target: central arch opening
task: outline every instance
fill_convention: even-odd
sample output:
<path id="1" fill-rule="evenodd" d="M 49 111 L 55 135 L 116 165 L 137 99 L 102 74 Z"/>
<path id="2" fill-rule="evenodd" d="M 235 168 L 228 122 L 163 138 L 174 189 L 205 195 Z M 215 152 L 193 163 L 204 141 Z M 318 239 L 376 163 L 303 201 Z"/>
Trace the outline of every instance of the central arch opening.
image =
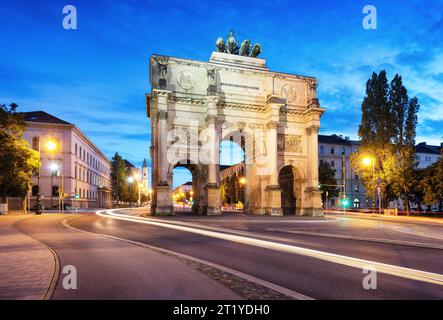
<path id="1" fill-rule="evenodd" d="M 238 212 L 243 213 L 245 208 L 246 196 L 246 183 L 247 185 L 246 175 L 244 141 L 243 135 L 239 131 L 235 131 L 227 136 L 220 142 L 220 187 L 222 211 L 229 212 Z"/>
<path id="2" fill-rule="evenodd" d="M 282 210 L 284 215 L 295 215 L 297 211 L 297 204 L 300 200 L 299 197 L 300 197 L 298 185 L 299 183 L 299 177 L 295 174 L 296 170 L 292 165 L 287 165 L 282 168 L 279 173 L 279 185 L 281 189 L 281 204 Z"/>

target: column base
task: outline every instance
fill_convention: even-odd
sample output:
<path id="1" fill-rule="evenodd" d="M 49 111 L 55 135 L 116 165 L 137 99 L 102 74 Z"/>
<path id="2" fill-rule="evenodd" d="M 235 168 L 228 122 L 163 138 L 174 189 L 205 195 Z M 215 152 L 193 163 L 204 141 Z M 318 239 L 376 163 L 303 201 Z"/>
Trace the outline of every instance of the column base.
<path id="1" fill-rule="evenodd" d="M 302 215 L 309 216 L 323 216 L 322 200 L 321 199 L 322 192 L 317 188 L 311 188 L 313 187 L 305 189 L 304 194 L 305 192 L 305 199 L 304 206 L 302 209 Z"/>
<path id="2" fill-rule="evenodd" d="M 215 184 L 207 184 L 206 188 L 207 190 L 207 196 L 208 204 L 206 210 L 206 215 L 221 215 L 222 213 L 221 208 L 220 187 Z"/>
<path id="3" fill-rule="evenodd" d="M 281 207 L 281 190 L 279 186 L 277 185 L 272 185 L 274 186 L 270 186 L 266 187 L 265 191 L 267 194 L 267 206 L 265 209 L 265 213 L 272 216 L 281 216 L 283 215 L 283 211 Z"/>
<path id="4" fill-rule="evenodd" d="M 162 185 L 158 185 L 156 188 L 157 201 L 155 209 L 155 215 L 173 215 L 174 213 L 172 201 L 170 194 L 170 188 L 167 184 L 166 186 Z"/>

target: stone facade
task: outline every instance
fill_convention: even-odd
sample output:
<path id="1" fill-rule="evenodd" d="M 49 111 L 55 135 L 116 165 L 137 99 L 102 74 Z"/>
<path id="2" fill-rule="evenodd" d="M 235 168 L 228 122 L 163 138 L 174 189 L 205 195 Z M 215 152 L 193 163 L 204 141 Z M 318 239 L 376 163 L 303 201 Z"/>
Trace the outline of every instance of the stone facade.
<path id="1" fill-rule="evenodd" d="M 74 125 L 64 121 L 42 111 L 22 113 L 28 125 L 23 136 L 35 150 L 39 151 L 42 164 L 39 173 L 40 177 L 36 176 L 32 178 L 33 183 L 28 200 L 28 206 L 32 208 L 36 202 L 37 195 L 40 191 L 44 208 L 57 207 L 60 199 L 56 194 L 52 194 L 52 205 L 51 201 L 52 187 L 67 194 L 64 200 L 65 205 L 74 208 L 111 208 L 110 164 L 108 159 L 88 137 L 78 128 Z M 49 152 L 45 147 L 48 141 L 53 141 L 57 146 L 54 152 Z M 55 162 L 59 169 L 56 175 L 51 177 L 51 166 Z M 79 198 L 74 198 L 77 193 Z"/>
<path id="2" fill-rule="evenodd" d="M 290 188 L 294 198 L 295 214 L 322 215 L 321 197 L 318 188 L 318 148 L 317 139 L 321 116 L 325 109 L 320 108 L 316 92 L 317 82 L 315 78 L 269 71 L 264 59 L 254 58 L 217 52 L 213 52 L 208 62 L 153 55 L 150 59 L 150 80 L 152 91 L 147 97 L 147 114 L 151 122 L 151 148 L 153 197 L 152 214 L 173 214 L 171 191 L 173 167 L 184 166 L 190 169 L 193 175 L 193 188 L 196 200 L 192 211 L 199 214 L 220 214 L 220 183 L 219 150 L 221 141 L 230 140 L 240 144 L 245 152 L 246 190 L 245 209 L 248 213 L 282 215 L 282 182 L 291 181 Z M 281 179 L 281 169 L 290 166 L 292 174 L 291 179 Z"/>
<path id="3" fill-rule="evenodd" d="M 346 189 L 346 196 L 351 200 L 350 208 L 366 208 L 372 206 L 372 197 L 367 197 L 361 177 L 357 174 L 356 169 L 351 167 L 350 157 L 352 153 L 357 151 L 360 145 L 359 141 L 352 140 L 344 136 L 334 134 L 332 135 L 319 135 L 318 139 L 319 143 L 319 151 L 318 149 L 320 163 L 327 162 L 335 172 L 335 177 L 338 185 L 343 185 L 343 166 L 345 169 L 346 179 L 345 183 Z M 324 205 L 325 209 L 339 209 L 341 208 L 339 199 L 342 194 L 343 189 L 339 187 L 337 188 L 340 192 L 339 196 L 333 197 L 328 197 L 328 201 Z M 343 151 L 344 155 L 345 163 L 343 163 Z"/>

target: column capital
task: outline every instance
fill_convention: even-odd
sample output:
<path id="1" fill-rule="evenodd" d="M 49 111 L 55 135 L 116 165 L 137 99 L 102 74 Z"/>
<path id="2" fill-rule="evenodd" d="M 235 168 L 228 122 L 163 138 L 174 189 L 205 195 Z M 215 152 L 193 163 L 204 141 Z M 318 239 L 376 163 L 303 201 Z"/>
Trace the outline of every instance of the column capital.
<path id="1" fill-rule="evenodd" d="M 153 89 L 152 92 L 152 96 L 154 99 L 158 99 L 160 97 L 164 97 L 169 98 L 169 97 L 172 93 L 172 91 L 168 90 L 157 89 Z"/>
<path id="2" fill-rule="evenodd" d="M 277 129 L 279 122 L 277 121 L 271 121 L 267 123 L 266 126 L 267 129 Z"/>
<path id="3" fill-rule="evenodd" d="M 219 101 L 219 97 L 216 95 L 208 95 L 205 97 L 206 103 L 207 105 L 211 103 L 216 105 Z"/>
<path id="4" fill-rule="evenodd" d="M 206 124 L 208 125 L 213 124 L 215 125 L 217 121 L 217 115 L 213 115 L 209 114 L 206 117 Z"/>
<path id="5" fill-rule="evenodd" d="M 158 118 L 161 120 L 167 120 L 168 118 L 168 111 L 161 110 L 160 109 L 157 113 Z"/>
<path id="6" fill-rule="evenodd" d="M 319 134 L 318 133 L 320 127 L 317 125 L 312 125 L 306 128 L 307 135 L 315 134 Z"/>

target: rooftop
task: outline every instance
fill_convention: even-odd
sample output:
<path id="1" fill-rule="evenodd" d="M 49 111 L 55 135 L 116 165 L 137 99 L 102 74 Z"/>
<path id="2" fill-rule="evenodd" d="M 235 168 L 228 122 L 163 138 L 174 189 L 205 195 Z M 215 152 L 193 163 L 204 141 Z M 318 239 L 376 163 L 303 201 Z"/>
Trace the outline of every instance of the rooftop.
<path id="1" fill-rule="evenodd" d="M 43 111 L 33 111 L 31 112 L 25 112 L 19 113 L 24 116 L 24 120 L 28 122 L 47 123 L 53 124 L 72 125 L 71 123 L 67 122 L 56 117 Z"/>
<path id="2" fill-rule="evenodd" d="M 421 153 L 436 154 L 440 154 L 442 147 L 443 146 L 439 146 L 427 145 L 426 142 L 421 142 L 415 146 L 415 149 L 416 153 Z"/>
<path id="3" fill-rule="evenodd" d="M 330 135 L 320 135 L 319 133 L 318 137 L 318 141 L 319 143 L 338 144 L 350 145 L 351 144 L 359 144 L 359 141 L 353 140 L 351 140 L 347 137 L 342 138 L 344 137 L 343 136 L 334 134 Z"/>

